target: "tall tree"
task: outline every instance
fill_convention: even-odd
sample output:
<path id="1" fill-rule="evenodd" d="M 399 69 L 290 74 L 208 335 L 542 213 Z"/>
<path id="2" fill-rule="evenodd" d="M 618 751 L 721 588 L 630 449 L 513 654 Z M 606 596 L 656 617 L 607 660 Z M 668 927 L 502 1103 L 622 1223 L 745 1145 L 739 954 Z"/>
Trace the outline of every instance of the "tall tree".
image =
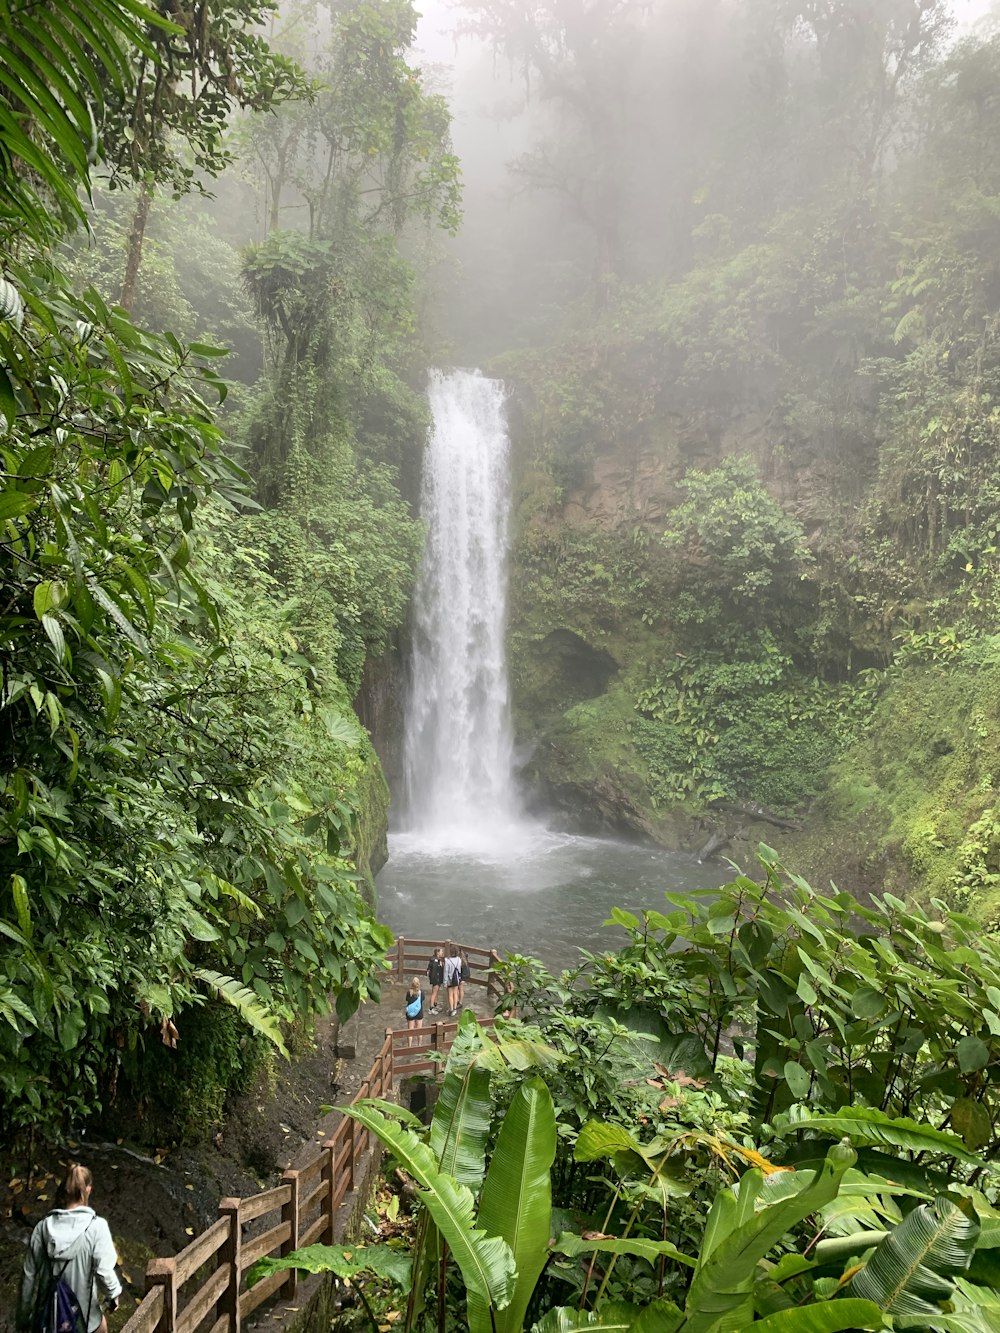
<path id="1" fill-rule="evenodd" d="M 630 148 L 640 128 L 636 113 L 640 92 L 635 83 L 644 70 L 640 59 L 649 19 L 647 8 L 636 0 L 554 0 L 539 6 L 520 0 L 462 0 L 467 19 L 463 29 L 487 41 L 521 74 L 527 96 L 549 104 L 553 122 L 535 146 L 513 163 L 514 172 L 532 188 L 553 190 L 566 199 L 593 239 L 593 274 L 597 283 L 621 272 L 622 262 L 621 219 L 628 212 L 632 183 L 628 169 L 634 160 Z"/>
<path id="2" fill-rule="evenodd" d="M 278 10 L 274 0 L 203 0 L 187 7 L 172 0 L 155 0 L 155 12 L 166 22 L 148 27 L 145 49 L 137 49 L 128 97 L 118 97 L 111 105 L 105 127 L 103 161 L 112 188 L 136 186 L 137 194 L 128 239 L 120 301 L 131 310 L 149 213 L 155 193 L 170 193 L 175 199 L 191 190 L 204 190 L 204 178 L 218 175 L 233 159 L 225 131 L 235 109 L 267 111 L 295 96 L 309 96 L 309 85 L 294 61 L 272 49 L 258 30 Z"/>

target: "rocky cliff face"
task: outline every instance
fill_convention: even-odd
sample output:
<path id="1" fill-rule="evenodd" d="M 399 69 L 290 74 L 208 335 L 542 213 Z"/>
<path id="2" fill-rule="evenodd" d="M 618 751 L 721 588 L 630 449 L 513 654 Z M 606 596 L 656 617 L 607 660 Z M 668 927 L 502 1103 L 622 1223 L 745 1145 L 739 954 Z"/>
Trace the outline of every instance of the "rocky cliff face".
<path id="1" fill-rule="evenodd" d="M 907 659 L 870 693 L 847 684 L 798 711 L 826 707 L 812 734 L 822 741 L 847 712 L 861 708 L 862 723 L 845 729 L 829 750 L 807 755 L 803 721 L 794 722 L 788 753 L 794 779 L 812 763 L 816 784 L 786 819 L 750 801 L 727 801 L 684 789 L 684 758 L 671 750 L 645 704 L 650 683 L 688 655 L 684 626 L 675 623 L 662 534 L 683 494 L 678 485 L 688 469 L 710 470 L 731 453 L 751 453 L 770 492 L 803 526 L 811 547 L 821 544 L 831 485 L 820 445 L 795 471 L 781 459 L 763 416 L 751 415 L 696 426 L 672 416 L 597 434 L 573 469 L 544 441 L 545 413 L 537 408 L 519 413 L 510 641 L 515 718 L 525 777 L 537 804 L 577 829 L 650 838 L 667 848 L 721 854 L 751 867 L 757 842 L 768 842 L 794 868 L 817 883 L 832 880 L 858 893 L 939 896 L 993 926 L 1000 912 L 1000 807 L 997 784 L 999 638 L 984 638 L 958 658 L 954 643 Z M 860 476 L 838 494 L 841 503 L 850 504 L 863 487 Z M 824 575 L 831 595 L 845 596 L 836 567 Z M 774 728 L 752 763 L 774 745 Z"/>
<path id="2" fill-rule="evenodd" d="M 650 793 L 647 768 L 630 735 L 635 694 L 658 650 L 651 611 L 660 552 L 655 545 L 678 494 L 677 485 L 690 455 L 711 458 L 710 442 L 684 438 L 679 421 L 665 420 L 594 438 L 581 451 L 586 464 L 568 469 L 539 454 L 537 435 L 546 413 L 523 391 L 514 409 L 514 512 L 509 645 L 515 723 L 524 780 L 534 804 L 576 830 L 650 838 L 671 849 L 698 841 L 701 832 L 676 811 L 657 810 Z M 571 477 L 569 485 L 560 484 L 561 473 Z"/>
<path id="3" fill-rule="evenodd" d="M 363 875 L 371 902 L 375 902 L 374 878 L 388 859 L 388 835 L 392 796 L 401 789 L 402 767 L 401 763 L 402 719 L 405 691 L 404 671 L 399 650 L 394 647 L 379 658 L 366 661 L 360 689 L 354 701 L 355 712 L 371 737 L 371 753 L 357 795 L 359 809 L 356 824 L 355 851 L 359 871 Z"/>
<path id="4" fill-rule="evenodd" d="M 679 484 L 690 470 L 711 471 L 729 455 L 751 455 L 770 492 L 806 525 L 815 524 L 814 494 L 824 486 L 818 461 L 793 472 L 783 464 L 764 412 L 719 413 L 688 418 L 662 407 L 624 407 L 612 398 L 622 385 L 598 383 L 590 388 L 585 428 L 562 413 L 553 425 L 551 404 L 529 383 L 521 391 L 514 414 L 515 510 L 510 633 L 510 655 L 516 729 L 523 759 L 523 774 L 538 801 L 575 827 L 648 837 L 671 849 L 701 850 L 714 834 L 725 851 L 759 833 L 752 820 L 710 808 L 704 792 L 684 786 L 683 763 L 636 704 L 667 666 L 685 659 L 690 650 L 683 627 L 675 623 L 663 533 L 684 494 Z"/>

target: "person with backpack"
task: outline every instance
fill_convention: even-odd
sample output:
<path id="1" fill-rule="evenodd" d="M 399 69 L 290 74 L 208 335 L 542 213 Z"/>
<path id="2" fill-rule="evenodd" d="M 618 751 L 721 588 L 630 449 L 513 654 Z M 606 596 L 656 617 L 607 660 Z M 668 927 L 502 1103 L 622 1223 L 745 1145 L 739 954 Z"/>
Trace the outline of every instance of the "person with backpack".
<path id="1" fill-rule="evenodd" d="M 408 1029 L 417 1029 L 422 1026 L 423 1012 L 423 995 L 420 977 L 413 976 L 410 988 L 405 994 L 404 1009 L 406 1021 Z M 411 1036 L 408 1040 L 408 1045 L 413 1045 L 414 1040 Z"/>
<path id="2" fill-rule="evenodd" d="M 426 970 L 430 986 L 429 1014 L 434 1014 L 438 1013 L 438 996 L 439 990 L 444 980 L 444 948 L 438 947 L 428 962 Z"/>
<path id="3" fill-rule="evenodd" d="M 459 1007 L 464 1009 L 465 1003 L 465 984 L 470 979 L 471 971 L 467 953 L 464 950 L 460 952 L 461 964 L 461 970 L 459 988 Z"/>
<path id="4" fill-rule="evenodd" d="M 445 970 L 444 983 L 448 990 L 449 1016 L 454 1017 L 459 1013 L 462 966 L 462 961 L 458 946 L 449 941 L 445 946 Z"/>
<path id="5" fill-rule="evenodd" d="M 115 1270 L 117 1255 L 108 1224 L 89 1205 L 93 1178 L 87 1168 L 72 1162 L 56 1196 L 59 1205 L 34 1227 L 25 1257 L 16 1322 L 19 1333 L 107 1333 L 107 1321 L 101 1307 L 99 1292 L 108 1300 L 110 1310 L 116 1310 L 123 1289 Z"/>

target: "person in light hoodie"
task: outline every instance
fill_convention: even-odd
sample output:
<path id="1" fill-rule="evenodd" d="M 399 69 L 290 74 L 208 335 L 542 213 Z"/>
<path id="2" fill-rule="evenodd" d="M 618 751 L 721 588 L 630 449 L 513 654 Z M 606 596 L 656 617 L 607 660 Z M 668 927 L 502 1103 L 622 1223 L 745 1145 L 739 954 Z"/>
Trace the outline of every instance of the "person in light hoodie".
<path id="1" fill-rule="evenodd" d="M 75 1163 L 69 1166 L 57 1198 L 61 1205 L 48 1213 L 33 1229 L 24 1264 L 17 1315 L 17 1330 L 32 1330 L 37 1299 L 45 1293 L 50 1273 L 63 1277 L 76 1296 L 83 1314 L 87 1333 L 107 1333 L 107 1321 L 100 1304 L 99 1287 L 113 1311 L 117 1306 L 123 1288 L 115 1270 L 117 1255 L 107 1222 L 89 1206 L 92 1184 L 91 1172 L 85 1167 Z"/>

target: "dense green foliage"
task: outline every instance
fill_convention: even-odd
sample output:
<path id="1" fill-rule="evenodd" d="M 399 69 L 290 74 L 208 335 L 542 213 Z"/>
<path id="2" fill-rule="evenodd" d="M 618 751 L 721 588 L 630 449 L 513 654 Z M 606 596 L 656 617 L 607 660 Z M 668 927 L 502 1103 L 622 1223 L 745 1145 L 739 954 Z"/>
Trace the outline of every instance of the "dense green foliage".
<path id="1" fill-rule="evenodd" d="M 532 187 L 518 202 L 535 255 L 506 245 L 508 269 L 483 268 L 504 313 L 488 347 L 517 390 L 519 486 L 511 636 L 517 717 L 524 734 L 544 729 L 531 769 L 542 790 L 586 820 L 616 807 L 619 823 L 697 846 L 690 822 L 720 806 L 757 804 L 799 818 L 839 758 L 873 790 L 887 779 L 866 757 L 901 740 L 890 701 L 901 671 L 928 660 L 951 674 L 960 697 L 997 625 L 997 422 L 996 255 L 998 38 L 988 22 L 956 42 L 946 3 L 765 0 L 757 5 L 620 5 L 570 21 L 562 8 L 469 3 L 470 21 L 525 73 L 524 123 L 538 142 L 514 167 Z M 924 880 L 897 856 L 922 823 L 896 803 L 864 811 L 871 864 L 887 852 L 901 879 Z M 927 794 L 940 813 L 994 802 L 953 769 L 949 786 Z M 948 837 L 929 890 L 960 893 L 964 870 Z M 481 216 L 465 250 L 496 255 L 496 238 Z M 799 848 L 819 871 L 836 826 Z M 586 672 L 587 649 L 614 659 L 602 682 Z M 573 654 L 554 652 L 553 631 L 582 639 Z"/>
<path id="2" fill-rule="evenodd" d="M 553 979 L 536 960 L 514 957 L 506 969 L 522 1019 L 500 1020 L 491 1042 L 469 1014 L 462 1021 L 428 1128 L 384 1103 L 351 1107 L 417 1186 L 414 1234 L 362 1247 L 349 1256 L 319 1247 L 266 1264 L 265 1272 L 291 1264 L 348 1277 L 347 1259 L 408 1292 L 407 1328 L 491 1330 L 610 1328 L 680 1330 L 905 1328 L 986 1330 L 995 1326 L 999 1105 L 994 1077 L 1000 1052 L 1000 949 L 969 920 L 936 904 L 929 915 L 889 895 L 866 906 L 846 893 L 817 894 L 761 847 L 762 881 L 741 877 L 712 895 L 668 895 L 663 911 L 612 914 L 629 939 L 617 952 L 586 956 L 580 968 Z M 368 1285 L 364 1308 L 374 1329 L 392 1296 Z"/>
<path id="3" fill-rule="evenodd" d="M 373 920 L 365 886 L 384 835 L 387 790 L 372 748 L 351 707 L 368 654 L 384 652 L 403 617 L 420 534 L 399 493 L 400 467 L 425 430 L 422 411 L 398 370 L 412 356 L 413 281 L 395 246 L 410 211 L 426 214 L 438 197 L 455 221 L 445 113 L 404 60 L 414 16 L 400 4 L 388 57 L 381 8 L 361 5 L 329 34 L 330 63 L 311 75 L 254 31 L 274 7 L 256 0 L 212 0 L 197 13 L 125 0 L 48 0 L 26 20 L 0 13 L 0 50 L 13 77 L 0 78 L 6 192 L 0 309 L 2 762 L 0 813 L 0 1115 L 7 1127 L 65 1131 L 127 1093 L 145 1107 L 159 1099 L 178 1135 L 203 1133 L 219 1121 L 223 1100 L 286 1035 L 335 1003 L 342 1016 L 373 994 L 388 932 Z M 416 204 L 395 194 L 381 211 L 347 157 L 335 178 L 337 233 L 275 233 L 243 263 L 270 354 L 262 383 L 241 393 L 246 421 L 217 417 L 230 389 L 217 370 L 226 350 L 211 341 L 235 331 L 252 354 L 253 315 L 233 297 L 238 257 L 206 214 L 177 213 L 157 231 L 156 194 L 191 190 L 245 152 L 246 137 L 221 138 L 234 107 L 277 110 L 296 94 L 330 133 L 343 133 L 402 190 L 413 183 L 410 160 L 429 161 Z M 108 193 L 96 195 L 91 246 L 66 234 L 98 177 L 113 188 L 139 184 L 132 221 Z M 361 86 L 389 58 L 392 70 L 360 121 L 338 70 L 350 69 Z M 292 311 L 303 343 L 278 335 L 282 312 Z M 308 194 L 315 162 L 301 161 L 296 187 Z"/>

